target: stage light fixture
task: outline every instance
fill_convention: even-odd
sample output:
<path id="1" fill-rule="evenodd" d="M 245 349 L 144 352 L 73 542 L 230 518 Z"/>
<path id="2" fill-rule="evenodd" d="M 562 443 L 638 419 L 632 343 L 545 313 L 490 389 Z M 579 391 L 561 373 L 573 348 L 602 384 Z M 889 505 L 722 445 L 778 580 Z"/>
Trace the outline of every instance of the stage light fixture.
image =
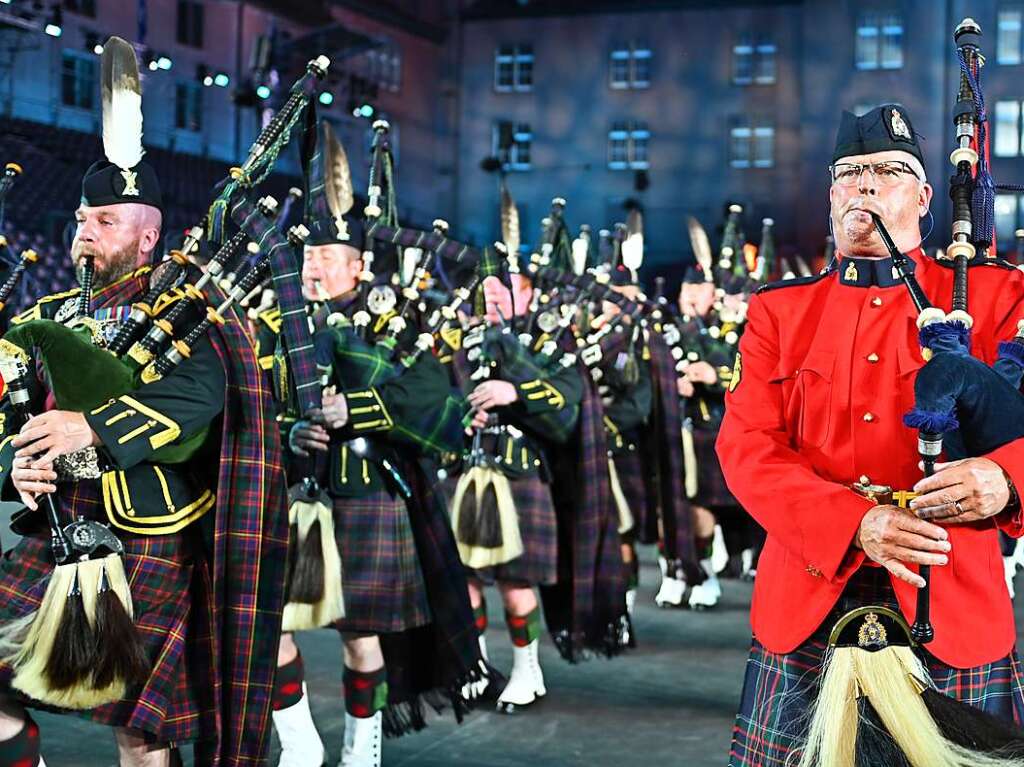
<path id="1" fill-rule="evenodd" d="M 160 55 L 157 60 L 158 68 L 165 71 L 168 71 L 172 69 L 173 63 L 169 57 L 165 55 Z"/>
<path id="2" fill-rule="evenodd" d="M 355 116 L 363 117 L 368 119 L 373 117 L 375 113 L 375 109 L 372 105 L 364 103 L 355 111 Z"/>
<path id="3" fill-rule="evenodd" d="M 62 9 L 58 6 L 54 6 L 48 22 L 44 28 L 44 32 L 51 37 L 58 38 L 62 35 Z"/>
<path id="4" fill-rule="evenodd" d="M 200 81 L 204 86 L 209 87 L 213 85 L 214 79 L 205 64 L 198 64 L 196 67 L 196 80 Z"/>
<path id="5" fill-rule="evenodd" d="M 333 94 L 329 91 L 322 91 L 319 95 L 318 99 L 321 104 L 325 106 L 329 106 L 333 103 L 334 99 Z"/>
<path id="6" fill-rule="evenodd" d="M 271 94 L 271 88 L 264 84 L 260 84 L 256 89 L 256 94 L 260 99 L 265 100 L 269 98 Z"/>
<path id="7" fill-rule="evenodd" d="M 229 77 L 226 73 L 222 72 L 218 72 L 213 79 L 213 83 L 219 87 L 225 88 L 229 85 L 230 81 Z"/>
<path id="8" fill-rule="evenodd" d="M 84 45 L 85 49 L 97 55 L 101 55 L 103 51 L 103 45 L 97 33 L 93 32 L 86 32 L 84 36 L 85 37 L 85 41 Z"/>

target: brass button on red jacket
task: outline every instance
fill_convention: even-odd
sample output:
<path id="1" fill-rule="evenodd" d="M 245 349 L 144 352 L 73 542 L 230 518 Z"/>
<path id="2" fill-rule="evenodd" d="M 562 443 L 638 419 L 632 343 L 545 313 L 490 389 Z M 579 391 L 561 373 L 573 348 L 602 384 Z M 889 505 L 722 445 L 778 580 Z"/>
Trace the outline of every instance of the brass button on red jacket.
<path id="1" fill-rule="evenodd" d="M 767 541 L 759 565 L 752 606 L 754 636 L 771 652 L 791 652 L 812 634 L 836 602 L 849 576 L 864 563 L 865 555 L 851 544 L 863 516 L 875 504 L 849 488 L 863 474 L 876 484 L 909 490 L 920 478 L 916 431 L 904 426 L 901 417 L 914 406 L 914 376 L 922 365 L 915 311 L 905 286 L 889 276 L 890 260 L 844 259 L 837 269 L 820 278 L 761 292 L 751 300 L 746 331 L 741 341 L 742 377 L 727 396 L 727 410 L 718 441 L 718 452 L 730 490 L 767 531 Z M 932 616 L 936 637 L 928 649 L 944 662 L 962 668 L 992 662 L 1007 655 L 1015 643 L 1013 615 L 1003 576 L 996 524 L 1015 537 L 1024 533 L 1019 515 L 1002 514 L 984 523 L 948 526 L 952 548 L 949 565 L 932 568 Z M 969 305 L 974 319 L 972 353 L 991 364 L 1000 341 L 1012 339 L 1024 314 L 1024 273 L 996 265 L 980 265 L 970 269 Z M 918 281 L 933 303 L 949 311 L 953 272 L 917 251 L 910 253 Z M 1024 439 L 990 454 L 1019 487 L 1024 486 Z M 916 588 L 894 578 L 894 588 L 906 619 L 914 621 Z M 878 354 L 878 361 L 865 365 L 865 349 Z M 807 577 L 815 569 L 822 577 Z"/>

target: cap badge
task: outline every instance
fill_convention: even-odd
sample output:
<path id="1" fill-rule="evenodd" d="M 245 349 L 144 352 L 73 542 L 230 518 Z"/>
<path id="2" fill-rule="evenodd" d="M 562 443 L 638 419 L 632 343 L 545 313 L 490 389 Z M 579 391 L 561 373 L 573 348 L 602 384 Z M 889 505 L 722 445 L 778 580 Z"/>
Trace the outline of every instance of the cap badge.
<path id="1" fill-rule="evenodd" d="M 350 238 L 347 221 L 341 216 L 336 216 L 334 221 L 337 231 L 338 239 L 341 241 L 348 241 Z"/>
<path id="2" fill-rule="evenodd" d="M 852 282 L 858 281 L 859 277 L 859 273 L 856 265 L 854 262 L 850 262 L 846 268 L 843 277 L 845 281 Z"/>
<path id="3" fill-rule="evenodd" d="M 901 138 L 912 142 L 913 140 L 909 127 L 898 110 L 894 109 L 891 112 L 890 120 L 893 136 Z"/>
<path id="4" fill-rule="evenodd" d="M 125 187 L 121 194 L 126 197 L 138 197 L 140 193 L 136 185 L 137 177 L 137 172 L 123 168 L 120 173 L 125 182 Z"/>

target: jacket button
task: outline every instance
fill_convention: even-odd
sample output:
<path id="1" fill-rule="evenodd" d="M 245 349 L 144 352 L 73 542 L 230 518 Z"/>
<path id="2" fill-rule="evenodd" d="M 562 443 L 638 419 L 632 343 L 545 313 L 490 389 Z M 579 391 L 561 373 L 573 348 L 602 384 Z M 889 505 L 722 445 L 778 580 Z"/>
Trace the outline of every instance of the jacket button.
<path id="1" fill-rule="evenodd" d="M 878 307 L 882 305 L 882 298 L 877 296 L 871 299 L 871 306 L 874 307 Z"/>
<path id="2" fill-rule="evenodd" d="M 815 577 L 822 577 L 822 573 L 818 569 L 810 565 L 806 567 L 806 572 Z"/>
<path id="3" fill-rule="evenodd" d="M 862 417 L 864 421 L 869 423 L 874 421 L 877 417 L 873 414 L 867 411 Z"/>
<path id="4" fill-rule="evenodd" d="M 880 358 L 877 353 L 871 353 L 866 358 L 868 362 L 873 364 L 878 362 Z"/>

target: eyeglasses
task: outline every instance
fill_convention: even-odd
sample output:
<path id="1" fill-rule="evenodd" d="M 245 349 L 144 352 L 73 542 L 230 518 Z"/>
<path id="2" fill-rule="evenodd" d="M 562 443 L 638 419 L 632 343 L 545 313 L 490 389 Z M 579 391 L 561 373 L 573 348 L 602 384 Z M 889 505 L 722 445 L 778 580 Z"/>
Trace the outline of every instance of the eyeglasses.
<path id="1" fill-rule="evenodd" d="M 852 186 L 858 183 L 865 169 L 869 170 L 875 181 L 881 186 L 889 187 L 897 185 L 901 181 L 904 174 L 912 176 L 916 179 L 921 180 L 919 176 L 908 163 L 901 161 L 884 161 L 868 164 L 841 163 L 829 166 L 832 182 L 840 186 Z"/>

